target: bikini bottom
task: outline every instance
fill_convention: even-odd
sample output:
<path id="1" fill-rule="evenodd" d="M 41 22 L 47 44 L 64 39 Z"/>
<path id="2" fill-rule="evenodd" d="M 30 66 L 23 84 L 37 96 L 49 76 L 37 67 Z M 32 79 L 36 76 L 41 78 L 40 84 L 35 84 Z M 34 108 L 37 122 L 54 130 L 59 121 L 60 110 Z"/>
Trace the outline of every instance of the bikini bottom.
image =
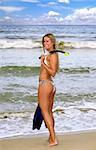
<path id="1" fill-rule="evenodd" d="M 39 83 L 41 85 L 43 85 L 47 83 L 48 82 L 50 82 L 52 84 L 53 88 L 53 94 L 56 90 L 56 88 L 54 83 L 53 80 L 47 80 L 49 79 L 45 80 L 40 80 Z"/>

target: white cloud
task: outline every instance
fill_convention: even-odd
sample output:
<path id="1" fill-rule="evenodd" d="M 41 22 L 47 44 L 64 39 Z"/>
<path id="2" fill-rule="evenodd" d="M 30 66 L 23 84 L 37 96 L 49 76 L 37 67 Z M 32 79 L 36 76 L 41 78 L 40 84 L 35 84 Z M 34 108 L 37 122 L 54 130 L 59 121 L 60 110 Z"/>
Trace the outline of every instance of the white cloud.
<path id="1" fill-rule="evenodd" d="M 49 11 L 49 12 L 44 14 L 41 16 L 37 18 L 30 18 L 30 22 L 28 23 L 33 24 L 57 24 L 59 21 L 60 16 L 59 18 L 60 14 L 57 12 L 53 11 Z"/>
<path id="2" fill-rule="evenodd" d="M 89 8 L 79 9 L 79 10 L 77 10 L 74 12 L 74 15 L 76 15 L 81 17 L 82 16 L 83 18 L 84 16 L 90 16 L 90 15 L 93 16 L 93 15 L 96 15 L 96 8 L 90 8 L 90 9 Z M 82 15 L 83 15 L 83 16 Z"/>
<path id="3" fill-rule="evenodd" d="M 48 16 L 51 16 L 49 17 L 53 16 L 57 16 L 61 15 L 57 12 L 53 11 L 49 11 L 48 14 Z"/>
<path id="4" fill-rule="evenodd" d="M 55 7 L 56 9 L 57 3 L 55 2 L 50 2 L 46 3 L 39 3 L 38 5 L 42 7 Z"/>
<path id="5" fill-rule="evenodd" d="M 56 2 L 49 2 L 48 4 L 49 6 L 53 6 L 57 4 Z"/>
<path id="6" fill-rule="evenodd" d="M 66 21 L 70 21 L 74 23 L 83 23 L 81 24 L 88 23 L 93 23 L 93 25 L 96 21 L 96 7 L 94 8 L 87 9 L 89 8 L 87 8 L 75 10 L 73 14 L 69 15 L 66 17 L 65 18 Z"/>
<path id="7" fill-rule="evenodd" d="M 14 19 L 8 16 L 3 16 L 5 17 L 0 18 L 0 23 L 4 23 L 2 24 L 6 23 L 5 24 L 13 22 L 11 21 Z"/>
<path id="8" fill-rule="evenodd" d="M 26 2 L 30 2 L 34 3 L 35 2 L 39 2 L 39 0 L 17 0 L 17 2 L 20 1 Z M 14 3 L 14 0 L 0 0 L 1 2 L 6 1 L 13 1 Z"/>
<path id="9" fill-rule="evenodd" d="M 62 18 L 61 16 L 58 20 L 60 21 L 58 22 L 63 22 L 64 20 L 63 16 Z"/>
<path id="10" fill-rule="evenodd" d="M 10 20 L 12 19 L 8 16 L 5 16 L 4 19 L 6 20 Z"/>
<path id="11" fill-rule="evenodd" d="M 56 24 L 54 23 L 59 24 L 96 24 L 96 8 L 91 8 L 89 9 L 85 8 L 83 9 L 73 10 L 75 11 L 71 14 L 65 17 L 64 17 L 59 13 L 54 11 L 50 11 L 46 14 L 45 14 L 36 20 L 38 20 L 39 23 L 40 21 L 41 25 L 43 23 L 47 24 L 47 23 L 51 24 L 50 23 Z"/>
<path id="12" fill-rule="evenodd" d="M 58 0 L 58 2 L 63 3 L 70 3 L 70 1 L 68 0 Z"/>
<path id="13" fill-rule="evenodd" d="M 23 7 L 18 7 L 6 6 L 0 6 L 0 10 L 7 12 L 9 12 L 20 11 L 24 9 Z"/>
<path id="14" fill-rule="evenodd" d="M 7 16 L 4 18 L 3 19 L 8 22 L 16 23 L 25 24 L 88 24 L 86 25 L 91 24 L 96 24 L 96 7 L 94 8 L 92 8 L 88 9 L 90 8 L 78 9 L 74 10 L 74 12 L 69 15 L 65 17 L 63 15 L 56 11 L 50 11 L 37 18 L 32 18 L 31 14 L 27 15 L 23 17 L 17 16 L 14 17 L 16 18 L 11 18 Z M 5 9 L 3 6 L 3 10 L 5 11 Z M 12 9 L 11 12 L 13 11 Z M 1 18 L 0 19 L 2 22 Z M 1 10 L 1 6 L 0 8 Z M 14 11 L 16 11 L 15 9 Z"/>
<path id="15" fill-rule="evenodd" d="M 21 1 L 25 2 L 36 3 L 40 1 L 36 0 L 22 0 Z"/>

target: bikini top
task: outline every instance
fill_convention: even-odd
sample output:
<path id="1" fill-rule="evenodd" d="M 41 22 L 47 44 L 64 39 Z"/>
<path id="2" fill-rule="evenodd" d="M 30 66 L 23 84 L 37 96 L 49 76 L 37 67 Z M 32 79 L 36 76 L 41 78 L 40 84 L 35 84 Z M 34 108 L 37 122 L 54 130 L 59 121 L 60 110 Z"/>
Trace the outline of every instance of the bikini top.
<path id="1" fill-rule="evenodd" d="M 45 55 L 44 63 L 48 66 L 48 62 L 47 58 L 50 53 L 45 50 L 44 56 Z"/>
<path id="2" fill-rule="evenodd" d="M 45 55 L 44 63 L 48 66 L 48 64 L 47 57 L 49 56 Z"/>

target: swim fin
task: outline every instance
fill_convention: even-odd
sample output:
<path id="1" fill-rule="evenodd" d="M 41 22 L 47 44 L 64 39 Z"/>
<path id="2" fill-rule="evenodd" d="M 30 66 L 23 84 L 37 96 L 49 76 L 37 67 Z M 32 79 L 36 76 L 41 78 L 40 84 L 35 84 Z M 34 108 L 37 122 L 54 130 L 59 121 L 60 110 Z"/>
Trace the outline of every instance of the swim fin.
<path id="1" fill-rule="evenodd" d="M 35 112 L 33 120 L 33 130 L 36 129 L 38 129 L 39 130 L 41 126 L 44 119 L 42 115 L 41 109 L 39 105 L 38 103 L 38 105 Z"/>

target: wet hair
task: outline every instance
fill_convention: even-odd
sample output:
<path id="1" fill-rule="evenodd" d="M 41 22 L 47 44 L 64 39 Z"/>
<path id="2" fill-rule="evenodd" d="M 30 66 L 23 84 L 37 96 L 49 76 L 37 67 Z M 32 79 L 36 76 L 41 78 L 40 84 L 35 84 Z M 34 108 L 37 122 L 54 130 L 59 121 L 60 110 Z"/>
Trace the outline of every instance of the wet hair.
<path id="1" fill-rule="evenodd" d="M 43 50 L 44 48 L 44 38 L 47 37 L 52 41 L 53 44 L 53 48 L 55 51 L 56 47 L 56 40 L 55 36 L 51 33 L 47 33 L 49 34 L 44 35 L 42 39 Z"/>

